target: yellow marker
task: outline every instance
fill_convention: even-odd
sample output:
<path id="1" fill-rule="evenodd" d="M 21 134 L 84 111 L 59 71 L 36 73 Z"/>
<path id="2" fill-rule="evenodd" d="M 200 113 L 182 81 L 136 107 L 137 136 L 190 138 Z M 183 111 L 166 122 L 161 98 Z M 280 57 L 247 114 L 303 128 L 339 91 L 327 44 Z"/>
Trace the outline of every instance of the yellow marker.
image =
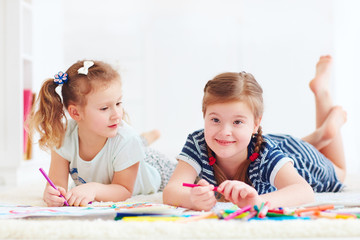
<path id="1" fill-rule="evenodd" d="M 208 212 L 210 213 L 207 213 L 200 215 L 184 218 L 181 219 L 176 222 L 183 222 L 183 223 L 195 221 L 209 218 L 215 218 L 213 217 L 217 218 L 217 217 L 216 213 L 212 212 Z"/>
<path id="2" fill-rule="evenodd" d="M 342 214 L 334 213 L 322 212 L 318 211 L 314 213 L 315 216 L 320 217 L 332 219 L 356 219 L 357 217 L 355 215 L 351 214 Z"/>

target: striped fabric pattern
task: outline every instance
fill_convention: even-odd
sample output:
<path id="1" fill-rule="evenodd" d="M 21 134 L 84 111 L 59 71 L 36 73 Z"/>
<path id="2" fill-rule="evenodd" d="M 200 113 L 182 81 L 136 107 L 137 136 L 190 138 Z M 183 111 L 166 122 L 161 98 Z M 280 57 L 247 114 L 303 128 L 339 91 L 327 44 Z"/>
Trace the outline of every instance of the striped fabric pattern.
<path id="1" fill-rule="evenodd" d="M 178 155 L 177 159 L 182 160 L 190 164 L 197 172 L 200 178 L 204 179 L 210 183 L 210 184 L 217 185 L 214 175 L 213 167 L 209 165 L 208 156 L 205 139 L 204 134 L 204 130 L 202 129 L 196 131 L 191 134 L 189 134 L 181 153 Z"/>
<path id="2" fill-rule="evenodd" d="M 283 134 L 268 134 L 263 136 L 265 141 L 262 147 L 259 157 L 249 165 L 248 174 L 254 188 L 261 194 L 271 192 L 277 189 L 271 184 L 270 177 L 276 166 L 283 158 L 292 159 L 295 167 L 300 175 L 305 178 L 307 182 L 311 185 L 315 192 L 336 192 L 341 190 L 343 186 L 336 176 L 334 167 L 329 160 L 310 144 L 292 136 Z M 204 179 L 212 184 L 217 185 L 214 175 L 213 168 L 209 165 L 203 128 L 189 134 L 181 153 L 178 155 L 178 159 L 189 163 L 197 172 L 200 178 Z M 253 138 L 248 147 L 248 151 L 249 157 L 252 153 L 255 145 L 255 138 Z"/>
<path id="3" fill-rule="evenodd" d="M 343 188 L 343 184 L 339 181 L 336 175 L 333 165 L 329 159 L 328 159 L 313 146 L 310 144 L 300 139 L 293 137 L 289 135 L 281 134 L 276 135 L 272 134 L 266 136 L 275 143 L 286 155 L 294 160 L 294 166 L 297 170 L 300 175 L 305 178 L 307 182 L 311 185 L 315 192 L 338 192 Z"/>

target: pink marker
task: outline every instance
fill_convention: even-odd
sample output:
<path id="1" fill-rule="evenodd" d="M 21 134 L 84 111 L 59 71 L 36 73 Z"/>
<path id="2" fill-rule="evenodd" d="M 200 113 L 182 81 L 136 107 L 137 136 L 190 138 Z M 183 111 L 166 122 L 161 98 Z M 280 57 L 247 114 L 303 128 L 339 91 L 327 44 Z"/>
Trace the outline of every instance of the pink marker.
<path id="1" fill-rule="evenodd" d="M 226 217 L 225 216 L 224 220 L 229 220 L 233 219 L 241 214 L 245 212 L 250 211 L 250 210 L 252 207 L 253 206 L 250 205 L 246 206 L 230 214 Z"/>
<path id="2" fill-rule="evenodd" d="M 193 188 L 194 187 L 198 187 L 202 185 L 195 184 L 185 183 L 181 184 L 185 187 L 189 187 Z M 217 188 L 219 187 L 214 187 L 213 191 L 217 191 Z"/>
<path id="3" fill-rule="evenodd" d="M 43 175 L 48 182 L 54 189 L 58 190 L 58 189 L 53 183 L 45 172 L 42 168 L 39 168 L 39 170 Z M 63 195 L 61 193 L 60 196 L 61 197 L 65 200 L 64 203 L 66 206 L 70 206 L 69 205 L 67 201 Z"/>

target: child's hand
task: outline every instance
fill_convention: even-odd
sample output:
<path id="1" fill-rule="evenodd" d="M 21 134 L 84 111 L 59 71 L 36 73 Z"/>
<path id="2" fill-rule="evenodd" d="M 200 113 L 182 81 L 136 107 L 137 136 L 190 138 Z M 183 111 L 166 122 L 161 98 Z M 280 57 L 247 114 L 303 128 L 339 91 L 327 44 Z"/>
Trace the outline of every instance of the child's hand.
<path id="1" fill-rule="evenodd" d="M 209 184 L 206 180 L 203 179 L 196 183 L 202 186 L 192 188 L 190 191 L 190 200 L 196 210 L 203 210 L 208 211 L 212 209 L 212 208 L 216 203 L 217 202 L 214 194 L 213 188 L 214 190 L 214 186 Z"/>
<path id="2" fill-rule="evenodd" d="M 88 205 L 89 202 L 94 201 L 96 196 L 96 192 L 94 183 L 86 183 L 75 187 L 69 191 L 67 193 L 65 196 L 70 206 L 84 206 Z"/>
<path id="3" fill-rule="evenodd" d="M 64 188 L 60 187 L 57 186 L 58 190 L 54 189 L 52 186 L 48 185 L 48 187 L 47 185 L 44 191 L 43 198 L 48 207 L 59 207 L 64 206 L 65 199 L 59 195 L 62 194 L 64 197 L 66 193 L 66 191 Z"/>
<path id="4" fill-rule="evenodd" d="M 218 192 L 222 193 L 224 196 L 226 200 L 230 201 L 240 207 L 243 207 L 249 205 L 255 205 L 262 201 L 261 200 L 256 190 L 251 186 L 243 182 L 234 180 L 234 181 L 227 180 L 220 184 L 218 188 Z"/>

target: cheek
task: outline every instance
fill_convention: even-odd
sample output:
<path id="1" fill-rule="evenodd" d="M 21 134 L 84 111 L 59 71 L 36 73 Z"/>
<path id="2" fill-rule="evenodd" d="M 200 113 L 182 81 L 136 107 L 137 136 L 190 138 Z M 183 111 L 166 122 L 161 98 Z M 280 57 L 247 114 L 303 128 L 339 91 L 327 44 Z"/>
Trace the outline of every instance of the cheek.
<path id="1" fill-rule="evenodd" d="M 248 144 L 250 143 L 252 136 L 252 129 L 242 129 L 242 131 L 238 131 L 236 135 L 239 142 L 245 143 Z"/>
<path id="2" fill-rule="evenodd" d="M 210 126 L 206 126 L 206 124 L 204 130 L 204 135 L 206 143 L 210 146 L 212 145 L 211 143 L 216 134 L 216 128 Z"/>
<path id="3" fill-rule="evenodd" d="M 102 126 L 100 125 L 104 124 L 105 120 L 105 118 L 104 114 L 100 114 L 98 113 L 94 114 L 94 112 L 91 117 L 92 121 L 92 125 L 97 126 Z"/>
<path id="4" fill-rule="evenodd" d="M 125 115 L 126 118 L 126 113 L 123 107 L 121 107 L 120 112 L 120 118 L 123 119 Z"/>

